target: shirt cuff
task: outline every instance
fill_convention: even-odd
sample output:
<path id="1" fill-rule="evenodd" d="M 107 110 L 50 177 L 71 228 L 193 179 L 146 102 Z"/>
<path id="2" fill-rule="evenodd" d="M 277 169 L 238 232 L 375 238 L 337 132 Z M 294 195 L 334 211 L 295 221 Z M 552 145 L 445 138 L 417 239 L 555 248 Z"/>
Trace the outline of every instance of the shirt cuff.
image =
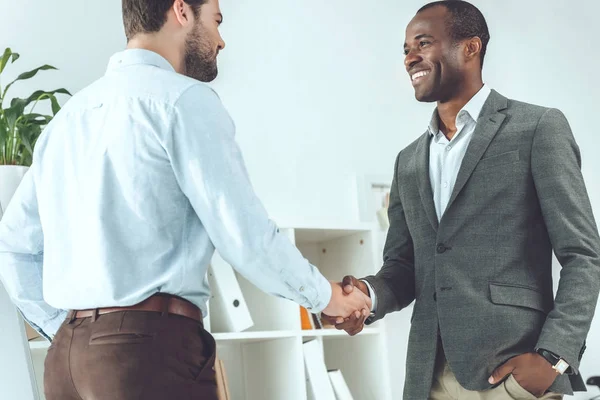
<path id="1" fill-rule="evenodd" d="M 55 317 L 45 323 L 44 330 L 53 338 L 65 320 L 67 316 L 67 311 L 61 310 Z"/>
<path id="2" fill-rule="evenodd" d="M 66 318 L 67 312 L 63 310 L 59 311 L 55 316 L 48 320 L 44 321 L 43 326 L 41 326 L 26 318 L 24 314 L 19 310 L 24 320 L 37 332 L 44 338 L 49 341 L 52 341 L 58 330 Z"/>
<path id="3" fill-rule="evenodd" d="M 368 289 L 369 295 L 372 301 L 371 312 L 374 313 L 376 312 L 376 308 L 377 300 L 376 295 L 372 287 L 369 282 L 365 280 L 361 280 L 362 283 L 363 281 L 366 285 Z"/>
<path id="4" fill-rule="evenodd" d="M 332 294 L 332 289 L 330 283 L 325 277 L 321 276 L 318 283 L 317 292 L 317 299 L 313 302 L 312 306 L 306 307 L 308 311 L 314 314 L 318 314 L 322 312 L 329 304 L 331 300 Z"/>

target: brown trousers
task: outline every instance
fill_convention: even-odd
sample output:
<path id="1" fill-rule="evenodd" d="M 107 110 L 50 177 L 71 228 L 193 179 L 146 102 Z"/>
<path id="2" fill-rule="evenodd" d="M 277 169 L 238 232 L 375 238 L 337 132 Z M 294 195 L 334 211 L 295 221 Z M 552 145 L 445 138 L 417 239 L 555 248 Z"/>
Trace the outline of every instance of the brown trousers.
<path id="1" fill-rule="evenodd" d="M 212 336 L 195 320 L 173 314 L 139 311 L 124 311 L 64 322 L 51 344 L 45 362 L 44 391 L 47 400 L 156 400 L 170 399 L 185 400 L 189 399 L 217 400 L 217 386 L 214 368 L 216 352 L 216 344 Z"/>

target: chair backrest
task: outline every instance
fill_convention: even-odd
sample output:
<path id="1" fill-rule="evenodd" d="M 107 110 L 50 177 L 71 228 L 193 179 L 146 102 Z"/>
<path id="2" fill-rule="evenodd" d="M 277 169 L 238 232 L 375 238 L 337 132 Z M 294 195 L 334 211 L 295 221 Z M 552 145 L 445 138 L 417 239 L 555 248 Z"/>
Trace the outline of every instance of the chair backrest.
<path id="1" fill-rule="evenodd" d="M 586 384 L 592 386 L 597 386 L 600 390 L 600 376 L 594 376 L 587 379 Z"/>

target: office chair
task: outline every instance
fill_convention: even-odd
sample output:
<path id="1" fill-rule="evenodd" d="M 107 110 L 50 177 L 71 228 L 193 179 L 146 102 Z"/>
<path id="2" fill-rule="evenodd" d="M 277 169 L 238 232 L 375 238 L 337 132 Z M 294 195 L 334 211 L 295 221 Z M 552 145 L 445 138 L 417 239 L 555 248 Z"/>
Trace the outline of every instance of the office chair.
<path id="1" fill-rule="evenodd" d="M 600 376 L 594 376 L 589 378 L 588 378 L 586 382 L 587 385 L 596 386 L 600 389 Z M 600 395 L 599 395 L 589 399 L 592 400 L 598 400 L 600 399 Z"/>

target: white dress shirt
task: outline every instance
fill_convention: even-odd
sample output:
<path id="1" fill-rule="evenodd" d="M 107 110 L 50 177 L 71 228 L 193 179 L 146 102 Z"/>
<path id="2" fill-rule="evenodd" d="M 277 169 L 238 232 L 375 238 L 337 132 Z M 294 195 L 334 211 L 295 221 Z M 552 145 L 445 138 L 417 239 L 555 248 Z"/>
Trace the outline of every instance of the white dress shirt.
<path id="1" fill-rule="evenodd" d="M 45 130 L 37 143 L 33 163 L 14 196 L 0 224 L 0 276 L 9 294 L 26 318 L 47 337 L 54 334 L 65 316 L 64 310 L 133 305 L 158 292 L 179 295 L 197 305 L 205 316 L 210 292 L 206 276 L 207 268 L 215 250 L 240 273 L 265 292 L 292 300 L 316 313 L 326 307 L 331 297 L 331 286 L 317 268 L 309 263 L 270 219 L 253 190 L 234 136 L 234 124 L 215 92 L 206 85 L 177 73 L 165 59 L 153 52 L 133 49 L 118 53 L 112 57 L 105 75 L 70 99 Z"/>
<path id="2" fill-rule="evenodd" d="M 436 109 L 433 113 L 428 129 L 429 133 L 432 137 L 430 144 L 429 173 L 436 213 L 439 221 L 442 217 L 450 199 L 459 170 L 476 127 L 478 118 L 485 103 L 491 92 L 489 86 L 484 85 L 458 113 L 456 119 L 457 133 L 449 140 L 439 128 L 439 117 Z M 364 281 L 367 285 L 372 301 L 372 312 L 376 311 L 376 296 L 371 285 Z"/>

